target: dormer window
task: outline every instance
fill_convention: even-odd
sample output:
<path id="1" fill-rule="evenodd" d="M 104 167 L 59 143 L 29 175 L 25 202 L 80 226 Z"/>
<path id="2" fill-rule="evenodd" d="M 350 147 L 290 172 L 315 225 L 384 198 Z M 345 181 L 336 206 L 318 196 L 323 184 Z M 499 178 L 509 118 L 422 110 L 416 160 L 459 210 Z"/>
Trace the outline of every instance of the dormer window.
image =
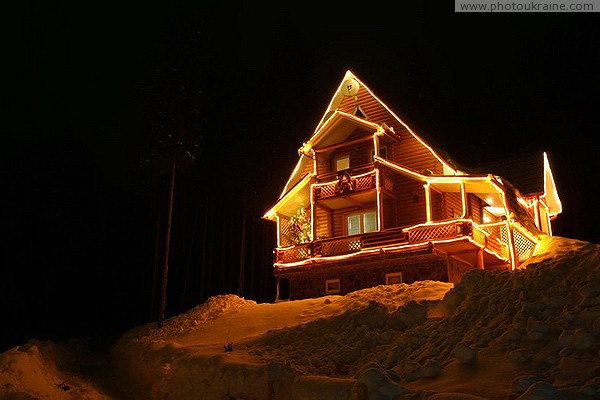
<path id="1" fill-rule="evenodd" d="M 350 168 L 350 156 L 348 155 L 343 155 L 345 156 L 340 156 L 335 158 L 334 161 L 334 167 L 335 171 L 334 172 L 342 171 Z"/>
<path id="2" fill-rule="evenodd" d="M 354 115 L 364 119 L 366 119 L 366 115 L 365 114 L 360 107 L 357 106 L 354 111 Z"/>

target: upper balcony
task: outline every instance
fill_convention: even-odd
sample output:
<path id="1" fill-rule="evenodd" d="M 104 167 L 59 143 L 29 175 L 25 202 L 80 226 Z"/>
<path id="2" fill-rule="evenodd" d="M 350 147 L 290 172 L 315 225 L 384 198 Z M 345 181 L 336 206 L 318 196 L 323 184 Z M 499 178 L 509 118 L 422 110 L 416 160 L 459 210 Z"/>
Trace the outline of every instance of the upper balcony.
<path id="1" fill-rule="evenodd" d="M 321 200 L 323 204 L 330 203 L 334 203 L 331 199 L 337 196 L 354 196 L 365 197 L 368 193 L 358 193 L 376 189 L 377 182 L 376 175 L 376 170 L 370 168 L 365 172 L 362 170 L 351 173 L 347 171 L 341 171 L 330 177 L 335 179 L 322 183 L 318 183 L 313 186 L 313 196 L 315 201 Z M 355 201 L 362 201 L 360 198 Z"/>
<path id="2" fill-rule="evenodd" d="M 374 164 L 370 163 L 357 168 L 319 175 L 317 178 L 317 183 L 313 185 L 313 197 L 314 201 L 333 210 L 359 205 L 363 205 L 375 201 L 378 181 L 381 187 L 389 192 L 393 192 L 393 180 L 387 175 L 383 169 L 376 169 Z"/>

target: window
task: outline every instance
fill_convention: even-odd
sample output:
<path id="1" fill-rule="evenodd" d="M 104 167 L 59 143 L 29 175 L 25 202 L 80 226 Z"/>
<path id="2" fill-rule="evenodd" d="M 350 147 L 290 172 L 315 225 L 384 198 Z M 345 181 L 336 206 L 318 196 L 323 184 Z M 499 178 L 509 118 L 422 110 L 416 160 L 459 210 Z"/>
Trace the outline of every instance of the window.
<path id="1" fill-rule="evenodd" d="M 361 221 L 361 214 L 355 214 L 347 217 L 348 229 L 348 235 L 360 234 L 361 232 L 360 219 Z"/>
<path id="2" fill-rule="evenodd" d="M 398 272 L 394 273 L 389 273 L 385 275 L 385 279 L 386 285 L 390 285 L 403 283 L 402 282 L 402 274 L 401 272 Z"/>
<path id="3" fill-rule="evenodd" d="M 373 211 L 363 214 L 363 232 L 369 232 L 376 231 L 377 229 L 377 216 L 375 211 Z"/>
<path id="4" fill-rule="evenodd" d="M 367 211 L 367 212 L 352 214 L 347 216 L 346 219 L 347 235 L 353 235 L 363 233 L 371 232 L 377 230 L 377 215 L 375 211 Z"/>
<path id="5" fill-rule="evenodd" d="M 384 146 L 379 148 L 379 157 L 386 159 L 388 158 L 387 151 L 387 147 Z M 370 160 L 373 161 L 374 161 L 374 153 L 375 155 L 374 149 L 370 149 Z"/>
<path id="6" fill-rule="evenodd" d="M 326 294 L 339 294 L 340 292 L 340 279 L 333 279 L 329 280 L 326 280 L 325 284 L 325 288 Z"/>
<path id="7" fill-rule="evenodd" d="M 366 119 L 366 115 L 365 114 L 361 108 L 357 106 L 354 111 L 353 114 L 358 117 Z"/>
<path id="8" fill-rule="evenodd" d="M 341 171 L 344 170 L 349 169 L 350 165 L 350 156 L 348 155 L 347 155 L 335 158 L 334 162 L 334 166 L 335 172 Z"/>

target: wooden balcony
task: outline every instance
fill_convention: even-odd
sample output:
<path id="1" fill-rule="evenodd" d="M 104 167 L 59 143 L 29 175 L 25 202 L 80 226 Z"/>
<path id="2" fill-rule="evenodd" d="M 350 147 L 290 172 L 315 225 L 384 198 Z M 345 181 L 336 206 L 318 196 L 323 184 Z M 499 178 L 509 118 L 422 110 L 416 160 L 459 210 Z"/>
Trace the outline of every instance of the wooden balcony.
<path id="1" fill-rule="evenodd" d="M 288 248 L 276 249 L 275 254 L 275 262 L 280 263 L 286 263 L 299 261 L 314 257 L 340 255 L 360 251 L 362 247 L 361 235 L 354 235 L 339 238 L 320 240 Z"/>
<path id="2" fill-rule="evenodd" d="M 323 257 L 347 254 L 358 252 L 364 249 L 406 244 L 407 242 L 407 235 L 400 228 L 396 228 L 379 232 L 372 232 L 358 235 L 354 235 L 320 240 L 314 242 L 286 248 L 280 248 L 275 250 L 275 262 L 280 263 L 289 263 L 315 257 Z"/>
<path id="3" fill-rule="evenodd" d="M 283 264 L 296 262 L 312 258 L 334 256 L 355 253 L 365 250 L 390 247 L 397 248 L 403 245 L 432 242 L 442 242 L 445 249 L 454 245 L 452 239 L 467 238 L 489 250 L 486 256 L 490 263 L 501 263 L 510 258 L 507 240 L 506 226 L 497 224 L 481 225 L 476 224 L 469 220 L 453 220 L 447 222 L 417 225 L 409 228 L 394 228 L 376 232 L 319 240 L 312 242 L 275 250 L 275 262 Z M 471 242 L 467 250 L 472 252 L 480 248 Z"/>
<path id="4" fill-rule="evenodd" d="M 327 182 L 314 185 L 314 199 L 318 200 L 337 196 L 350 195 L 362 191 L 376 188 L 376 171 L 372 169 L 369 171 L 361 173 L 356 173 L 361 171 L 357 171 L 352 173 L 344 172 L 338 173 L 330 177 L 335 179 Z"/>
<path id="5" fill-rule="evenodd" d="M 430 241 L 449 241 L 464 237 L 468 237 L 491 252 L 495 253 L 500 259 L 509 260 L 508 233 L 506 223 L 498 224 L 479 225 L 469 220 L 454 220 L 443 223 L 424 224 L 405 229 L 408 235 L 408 242 L 415 243 Z"/>
<path id="6" fill-rule="evenodd" d="M 374 171 L 375 167 L 375 163 L 367 163 L 369 164 L 364 164 L 347 170 L 335 172 L 330 172 L 319 174 L 316 179 L 318 184 L 330 183 L 339 179 L 340 173 L 346 172 L 353 176 L 365 174 Z"/>

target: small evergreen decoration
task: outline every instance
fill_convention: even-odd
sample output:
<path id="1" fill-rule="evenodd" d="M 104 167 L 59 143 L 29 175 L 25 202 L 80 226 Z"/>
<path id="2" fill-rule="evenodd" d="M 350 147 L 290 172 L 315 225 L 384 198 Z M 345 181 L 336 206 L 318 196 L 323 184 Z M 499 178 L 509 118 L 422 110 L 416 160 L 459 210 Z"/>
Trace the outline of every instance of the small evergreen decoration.
<path id="1" fill-rule="evenodd" d="M 290 239 L 293 244 L 296 245 L 309 242 L 312 240 L 312 233 L 310 217 L 310 213 L 304 208 L 300 208 L 295 215 L 290 218 Z"/>

